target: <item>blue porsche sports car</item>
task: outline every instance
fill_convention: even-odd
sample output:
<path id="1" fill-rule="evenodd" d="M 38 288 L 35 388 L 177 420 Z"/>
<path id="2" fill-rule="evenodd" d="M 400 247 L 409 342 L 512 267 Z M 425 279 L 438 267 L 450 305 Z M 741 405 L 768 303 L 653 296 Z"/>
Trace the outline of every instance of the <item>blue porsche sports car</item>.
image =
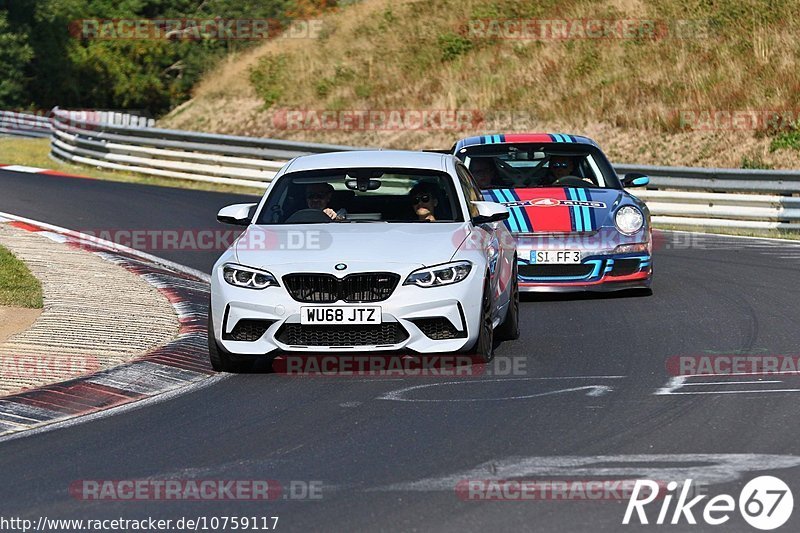
<path id="1" fill-rule="evenodd" d="M 487 200 L 507 205 L 512 216 L 505 222 L 517 241 L 517 266 L 520 291 L 605 291 L 635 288 L 649 293 L 653 270 L 652 255 L 652 231 L 649 212 L 645 203 L 628 192 L 625 188 L 648 185 L 650 179 L 642 174 L 628 174 L 620 179 L 598 145 L 587 137 L 562 134 L 533 133 L 477 136 L 459 140 L 452 149 L 452 153 L 464 162 Z"/>

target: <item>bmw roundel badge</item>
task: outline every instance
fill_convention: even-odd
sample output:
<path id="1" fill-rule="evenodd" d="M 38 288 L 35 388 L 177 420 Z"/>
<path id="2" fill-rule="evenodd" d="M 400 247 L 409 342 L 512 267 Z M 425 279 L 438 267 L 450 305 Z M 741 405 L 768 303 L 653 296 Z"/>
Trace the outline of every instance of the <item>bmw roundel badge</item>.
<path id="1" fill-rule="evenodd" d="M 347 265 L 343 263 L 340 263 L 335 265 L 335 269 L 339 271 L 344 270 L 347 268 Z"/>

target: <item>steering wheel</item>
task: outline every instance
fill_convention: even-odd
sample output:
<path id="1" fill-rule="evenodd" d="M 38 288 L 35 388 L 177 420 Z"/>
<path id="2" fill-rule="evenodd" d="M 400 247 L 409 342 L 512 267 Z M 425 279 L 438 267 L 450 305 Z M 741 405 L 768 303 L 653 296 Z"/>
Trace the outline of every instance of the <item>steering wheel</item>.
<path id="1" fill-rule="evenodd" d="M 586 180 L 577 176 L 572 175 L 568 175 L 561 178 L 555 181 L 552 185 L 555 186 L 562 186 L 582 188 L 597 188 L 597 186 L 592 182 Z"/>
<path id="2" fill-rule="evenodd" d="M 332 222 L 332 219 L 321 210 L 310 208 L 306 208 L 295 212 L 286 219 L 285 224 L 300 223 L 319 223 Z"/>

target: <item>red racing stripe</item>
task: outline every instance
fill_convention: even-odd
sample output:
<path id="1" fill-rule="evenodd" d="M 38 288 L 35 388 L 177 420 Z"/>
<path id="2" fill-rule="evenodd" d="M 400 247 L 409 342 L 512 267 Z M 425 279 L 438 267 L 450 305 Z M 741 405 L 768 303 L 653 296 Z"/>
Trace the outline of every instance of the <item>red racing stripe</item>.
<path id="1" fill-rule="evenodd" d="M 571 216 L 571 208 L 567 206 L 552 206 L 543 205 L 539 206 L 525 206 L 524 208 L 533 226 L 535 232 L 574 232 L 574 222 Z M 550 199 L 555 200 L 564 200 L 568 199 L 564 188 L 529 188 L 515 190 L 521 201 L 528 200 L 533 201 Z"/>
<path id="2" fill-rule="evenodd" d="M 550 134 L 544 133 L 519 133 L 517 134 L 506 134 L 504 142 L 507 143 L 523 143 L 527 142 L 536 143 L 540 142 L 545 143 L 549 143 L 553 142 Z"/>

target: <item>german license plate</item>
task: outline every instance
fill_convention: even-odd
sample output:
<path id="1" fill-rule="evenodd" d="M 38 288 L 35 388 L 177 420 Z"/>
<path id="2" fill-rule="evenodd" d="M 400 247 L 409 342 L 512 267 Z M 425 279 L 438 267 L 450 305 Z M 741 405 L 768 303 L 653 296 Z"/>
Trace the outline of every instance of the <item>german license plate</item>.
<path id="1" fill-rule="evenodd" d="M 301 325 L 340 325 L 377 324 L 381 324 L 381 308 L 378 306 L 301 306 Z"/>
<path id="2" fill-rule="evenodd" d="M 576 250 L 535 250 L 531 252 L 531 263 L 538 264 L 579 264 L 581 261 L 581 252 Z"/>

